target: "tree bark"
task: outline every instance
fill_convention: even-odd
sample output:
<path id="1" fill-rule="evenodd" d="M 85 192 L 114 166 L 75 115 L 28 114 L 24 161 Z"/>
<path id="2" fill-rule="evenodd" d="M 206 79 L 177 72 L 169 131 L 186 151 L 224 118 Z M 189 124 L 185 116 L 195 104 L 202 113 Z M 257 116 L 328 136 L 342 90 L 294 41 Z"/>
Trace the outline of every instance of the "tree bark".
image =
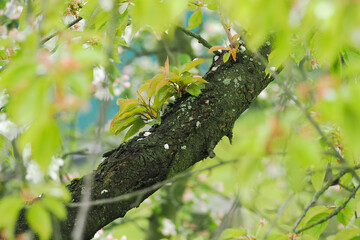
<path id="1" fill-rule="evenodd" d="M 198 97 L 186 95 L 169 106 L 162 117 L 162 125 L 155 125 L 148 131 L 152 134 L 145 137 L 142 133 L 104 155 L 105 159 L 94 172 L 78 180 L 74 180 L 67 186 L 72 195 L 72 203 L 79 203 L 84 193 L 85 177 L 92 179 L 91 190 L 91 201 L 108 198 L 112 198 L 143 189 L 165 180 L 187 169 L 199 161 L 209 156 L 214 157 L 213 149 L 223 136 L 228 136 L 231 141 L 233 125 L 238 118 L 249 106 L 256 97 L 274 78 L 265 75 L 265 65 L 259 60 L 264 59 L 270 51 L 270 46 L 263 46 L 257 55 L 249 52 L 239 53 L 235 62 L 231 57 L 227 63 L 223 63 L 222 55 L 215 61 L 203 78 L 209 82 Z M 85 226 L 82 239 L 91 239 L 98 230 L 114 220 L 123 216 L 131 209 L 136 207 L 156 190 L 152 190 L 142 195 L 121 201 L 92 206 L 87 213 Z M 61 226 L 62 239 L 72 239 L 71 234 L 73 230 L 77 228 L 77 215 L 80 207 L 69 207 L 68 208 L 68 216 Z"/>

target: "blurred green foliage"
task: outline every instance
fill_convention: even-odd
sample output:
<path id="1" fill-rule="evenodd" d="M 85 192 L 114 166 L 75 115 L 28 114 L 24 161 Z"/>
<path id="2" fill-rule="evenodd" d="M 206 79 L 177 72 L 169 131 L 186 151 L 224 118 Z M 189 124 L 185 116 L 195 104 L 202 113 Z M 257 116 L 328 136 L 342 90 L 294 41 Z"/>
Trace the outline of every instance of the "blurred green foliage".
<path id="1" fill-rule="evenodd" d="M 124 219 L 118 219 L 98 232 L 95 239 L 148 239 L 154 236 L 169 239 L 358 239 L 360 223 L 357 213 L 360 209 L 357 190 L 360 183 L 358 178 L 360 139 L 359 77 L 360 71 L 360 2 L 349 0 L 220 0 L 185 1 L 181 0 L 88 0 L 44 0 L 22 1 L 2 0 L 0 5 L 0 197 L 0 220 L 1 238 L 13 238 L 16 220 L 22 208 L 28 208 L 26 218 L 40 239 L 49 239 L 52 234 L 57 234 L 59 221 L 66 218 L 66 206 L 71 199 L 65 184 L 97 167 L 103 151 L 115 147 L 124 140 L 125 132 L 115 137 L 109 131 L 110 124 L 106 116 L 114 97 L 133 98 L 146 79 L 152 79 L 167 55 L 174 70 L 189 62 L 196 57 L 206 58 L 205 63 L 191 70 L 191 74 L 204 73 L 211 64 L 212 55 L 195 39 L 190 39 L 175 27 L 180 25 L 201 35 L 213 46 L 232 41 L 228 37 L 240 35 L 245 47 L 255 52 L 263 44 L 271 45 L 272 50 L 267 59 L 258 59 L 263 63 L 268 59 L 267 72 L 277 78 L 259 97 L 235 125 L 232 146 L 226 138 L 222 140 L 215 150 L 217 157 L 198 163 L 192 170 L 193 174 L 163 188 L 143 203 L 140 208 L 131 210 Z M 98 103 L 98 114 L 91 117 L 93 124 L 84 130 L 77 128 L 77 117 L 91 107 L 95 98 Z M 329 216 L 338 210 L 333 217 L 309 229 L 294 233 Z M 233 61 L 228 51 L 225 60 Z M 200 89 L 195 88 L 193 94 L 200 94 Z M 145 126 L 141 123 L 136 130 Z M 345 208 L 337 209 L 345 203 Z"/>

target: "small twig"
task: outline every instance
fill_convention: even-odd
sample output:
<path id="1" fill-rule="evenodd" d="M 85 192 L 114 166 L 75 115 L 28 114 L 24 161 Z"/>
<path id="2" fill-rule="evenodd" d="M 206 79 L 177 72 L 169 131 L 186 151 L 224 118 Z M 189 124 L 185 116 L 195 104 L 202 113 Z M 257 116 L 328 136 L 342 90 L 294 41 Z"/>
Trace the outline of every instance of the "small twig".
<path id="1" fill-rule="evenodd" d="M 345 208 L 348 203 L 351 199 L 355 197 L 355 195 L 359 189 L 360 187 L 360 185 L 358 185 L 352 192 L 351 194 L 343 204 L 339 206 L 330 214 L 324 218 L 310 225 L 299 230 L 292 229 L 294 230 L 294 233 L 298 233 L 297 234 L 309 229 L 315 226 L 325 222 L 327 221 L 338 214 L 343 208 Z"/>
<path id="2" fill-rule="evenodd" d="M 294 226 L 293 225 L 293 230 L 296 234 L 297 233 L 296 229 L 302 220 L 305 216 L 308 211 L 315 203 L 319 198 L 332 184 L 335 179 L 339 179 L 340 178 L 347 173 L 348 173 L 349 169 L 345 169 L 338 173 L 338 174 L 333 176 L 319 191 L 315 193 L 312 199 L 304 209 L 301 215 L 297 220 Z"/>
<path id="3" fill-rule="evenodd" d="M 41 45 L 45 44 L 48 41 L 54 37 L 59 34 L 60 31 L 58 31 L 48 36 L 41 40 Z M 65 29 L 67 29 L 71 27 L 83 19 L 82 17 L 79 17 L 77 18 L 72 22 L 67 25 Z"/>
<path id="4" fill-rule="evenodd" d="M 85 149 L 79 150 L 71 152 L 65 153 L 60 157 L 63 159 L 67 157 L 67 156 L 74 155 L 87 155 L 88 148 L 87 150 L 87 148 Z"/>
<path id="5" fill-rule="evenodd" d="M 205 47 L 209 49 L 213 46 L 203 38 L 200 35 L 190 31 L 184 28 L 179 26 L 178 28 L 182 31 L 187 35 L 192 37 L 198 40 L 199 43 L 201 44 Z M 217 55 L 219 55 L 222 54 L 218 51 L 214 51 L 214 53 Z"/>

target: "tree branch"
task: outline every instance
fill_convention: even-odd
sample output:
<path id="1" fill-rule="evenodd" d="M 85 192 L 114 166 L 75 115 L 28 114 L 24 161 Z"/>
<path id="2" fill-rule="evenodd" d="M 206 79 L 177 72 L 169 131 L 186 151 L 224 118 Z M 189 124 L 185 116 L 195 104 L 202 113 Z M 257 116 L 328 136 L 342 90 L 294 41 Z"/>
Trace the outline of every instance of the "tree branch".
<path id="1" fill-rule="evenodd" d="M 157 184 L 171 178 L 192 166 L 199 161 L 213 154 L 213 149 L 224 135 L 231 137 L 234 124 L 237 119 L 249 106 L 260 93 L 274 78 L 266 76 L 264 63 L 260 65 L 246 60 L 254 56 L 248 51 L 242 54 L 238 54 L 236 62 L 230 60 L 223 64 L 221 56 L 217 61 L 218 67 L 207 72 L 203 78 L 208 81 L 201 94 L 197 97 L 186 94 L 173 104 L 169 104 L 162 118 L 161 125 L 155 125 L 148 131 L 152 134 L 145 137 L 142 133 L 116 148 L 104 154 L 105 159 L 92 173 L 80 179 L 75 179 L 67 186 L 72 196 L 71 205 L 67 207 L 68 212 L 67 219 L 63 221 L 61 227 L 62 239 L 71 239 L 71 233 L 77 221 L 76 217 L 80 208 L 79 204 L 84 194 L 85 180 L 89 175 L 93 181 L 91 188 L 91 202 L 97 202 L 91 206 L 86 219 L 83 239 L 91 239 L 97 231 L 114 220 L 125 215 L 128 211 L 136 206 L 162 186 Z M 22 232 L 26 230 L 24 212 L 16 232 Z M 150 191 L 142 192 L 120 200 L 116 198 L 151 187 Z M 260 51 L 264 57 L 271 49 L 265 45 Z M 110 199 L 115 199 L 120 201 L 108 201 Z M 170 148 L 164 148 L 165 144 Z"/>
<path id="2" fill-rule="evenodd" d="M 46 37 L 40 41 L 41 46 L 42 45 L 46 43 L 48 41 L 54 37 L 59 34 L 60 31 L 58 31 Z M 67 29 L 71 27 L 83 19 L 82 17 L 79 17 L 77 18 L 72 22 L 67 25 L 65 29 Z"/>
<path id="3" fill-rule="evenodd" d="M 327 221 L 338 214 L 341 210 L 345 208 L 348 203 L 351 199 L 352 198 L 354 198 L 356 194 L 360 187 L 360 185 L 358 185 L 352 192 L 343 204 L 339 206 L 330 214 L 324 218 L 314 223 L 299 230 L 294 230 L 295 234 L 296 232 L 297 234 L 307 230 L 315 226 Z"/>
<path id="4" fill-rule="evenodd" d="M 200 35 L 190 31 L 184 28 L 179 26 L 178 28 L 182 31 L 187 35 L 192 37 L 198 40 L 199 43 L 201 44 L 205 47 L 209 49 L 213 46 L 203 38 Z M 218 51 L 214 51 L 214 53 L 217 55 L 219 55 L 222 54 Z"/>

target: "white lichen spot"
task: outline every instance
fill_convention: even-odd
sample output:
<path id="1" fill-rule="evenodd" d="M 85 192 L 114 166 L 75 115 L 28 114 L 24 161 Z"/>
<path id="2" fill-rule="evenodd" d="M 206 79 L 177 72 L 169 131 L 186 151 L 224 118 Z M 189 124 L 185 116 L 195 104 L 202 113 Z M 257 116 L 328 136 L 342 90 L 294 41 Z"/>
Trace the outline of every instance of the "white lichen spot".
<path id="1" fill-rule="evenodd" d="M 214 61 L 217 61 L 219 57 L 220 56 L 216 55 L 214 57 Z"/>
<path id="2" fill-rule="evenodd" d="M 196 123 L 196 127 L 199 127 L 201 123 L 199 122 L 201 121 L 197 121 Z"/>
<path id="3" fill-rule="evenodd" d="M 225 81 L 223 81 L 225 85 L 229 85 L 231 81 L 231 79 L 227 78 L 225 79 L 223 80 Z"/>
<path id="4" fill-rule="evenodd" d="M 165 149 L 169 149 L 169 145 L 167 144 L 165 144 L 164 147 Z"/>
<path id="5" fill-rule="evenodd" d="M 245 52 L 246 50 L 247 49 L 243 46 L 239 46 L 241 47 L 239 49 L 241 53 Z"/>
<path id="6" fill-rule="evenodd" d="M 109 191 L 107 189 L 103 189 L 101 192 L 101 194 L 107 193 Z"/>
<path id="7" fill-rule="evenodd" d="M 147 136 L 151 135 L 151 132 L 146 132 L 142 135 L 146 137 Z"/>
<path id="8" fill-rule="evenodd" d="M 185 146 L 181 146 L 182 151 L 183 150 L 186 150 L 186 146 L 184 145 Z"/>
<path id="9" fill-rule="evenodd" d="M 211 71 L 216 71 L 217 70 L 217 66 L 216 68 L 215 66 L 211 68 Z"/>

